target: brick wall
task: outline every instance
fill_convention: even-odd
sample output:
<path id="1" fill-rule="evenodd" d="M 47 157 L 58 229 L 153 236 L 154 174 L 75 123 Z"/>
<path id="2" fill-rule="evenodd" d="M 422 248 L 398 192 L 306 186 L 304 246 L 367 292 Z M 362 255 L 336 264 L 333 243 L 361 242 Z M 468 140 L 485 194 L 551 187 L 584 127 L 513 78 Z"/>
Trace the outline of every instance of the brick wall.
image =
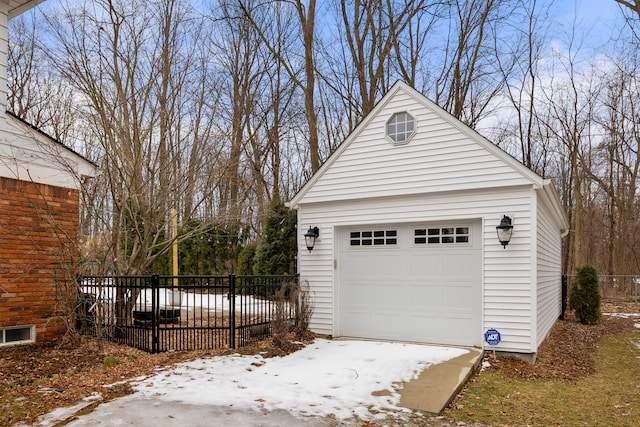
<path id="1" fill-rule="evenodd" d="M 77 236 L 79 220 L 79 191 L 0 177 L 0 327 L 36 324 L 36 341 L 51 340 L 60 337 L 65 331 L 65 305 L 64 290 L 73 284 L 75 273 L 73 266 L 77 255 Z"/>

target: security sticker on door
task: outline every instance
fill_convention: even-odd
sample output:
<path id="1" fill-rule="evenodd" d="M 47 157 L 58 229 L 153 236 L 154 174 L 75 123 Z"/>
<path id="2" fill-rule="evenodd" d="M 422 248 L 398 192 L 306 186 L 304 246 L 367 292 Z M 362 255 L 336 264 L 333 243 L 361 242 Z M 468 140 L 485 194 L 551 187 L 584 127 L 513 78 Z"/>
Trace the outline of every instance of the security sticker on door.
<path id="1" fill-rule="evenodd" d="M 488 329 L 484 334 L 484 338 L 486 343 L 489 345 L 494 346 L 499 344 L 501 340 L 501 335 L 499 331 L 495 329 Z"/>

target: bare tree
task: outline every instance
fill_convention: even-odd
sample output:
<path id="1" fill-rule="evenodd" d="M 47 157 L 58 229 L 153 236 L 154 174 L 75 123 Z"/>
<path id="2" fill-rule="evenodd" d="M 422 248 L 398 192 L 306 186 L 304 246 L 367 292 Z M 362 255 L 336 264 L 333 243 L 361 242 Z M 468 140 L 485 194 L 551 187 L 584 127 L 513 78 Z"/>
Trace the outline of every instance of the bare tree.
<path id="1" fill-rule="evenodd" d="M 400 53 L 399 48 L 399 40 L 410 26 L 412 20 L 425 6 L 425 0 L 413 0 L 398 4 L 380 0 L 364 2 L 357 0 L 340 0 L 340 13 L 342 21 L 342 31 L 346 40 L 352 66 L 355 70 L 358 90 L 358 103 L 360 107 L 358 118 L 364 117 L 372 110 L 376 102 L 389 88 L 392 82 L 389 81 L 392 60 L 397 58 Z M 402 62 L 405 78 L 415 73 Z M 416 61 L 415 57 L 408 62 Z"/>
<path id="2" fill-rule="evenodd" d="M 302 38 L 301 54 L 302 58 L 302 72 L 304 79 L 299 76 L 297 61 L 290 59 L 290 52 L 286 53 L 279 51 L 271 39 L 267 37 L 265 29 L 256 16 L 257 13 L 265 13 L 263 8 L 250 8 L 244 0 L 237 0 L 246 19 L 252 24 L 268 48 L 281 64 L 289 77 L 303 93 L 308 136 L 309 159 L 312 173 L 318 169 L 321 163 L 318 132 L 318 118 L 315 105 L 316 75 L 316 64 L 315 60 L 316 42 L 315 26 L 316 22 L 316 0 L 309 0 L 306 4 L 301 0 L 294 0 L 273 3 L 278 6 L 275 11 L 279 11 L 280 4 L 294 9 L 298 19 L 299 33 Z M 263 7 L 269 7 L 268 3 Z"/>
<path id="3" fill-rule="evenodd" d="M 637 14 L 640 19 L 640 2 L 637 0 L 630 1 L 624 0 L 614 0 L 617 2 L 621 5 L 628 8 Z"/>
<path id="4" fill-rule="evenodd" d="M 452 2 L 448 14 L 449 21 L 448 32 L 444 48 L 444 58 L 435 82 L 435 102 L 472 128 L 486 115 L 493 99 L 502 89 L 506 81 L 503 74 L 495 67 L 495 56 L 500 55 L 498 39 L 502 36 L 502 26 L 509 22 L 510 15 L 518 5 L 514 0 L 472 0 L 464 2 L 458 1 Z"/>
<path id="5" fill-rule="evenodd" d="M 638 145 L 640 138 L 640 107 L 637 102 L 640 95 L 640 83 L 638 76 L 637 52 L 629 52 L 627 56 L 618 58 L 615 63 L 617 69 L 602 77 L 607 83 L 602 102 L 602 113 L 598 120 L 605 132 L 603 141 L 597 146 L 597 154 L 598 164 L 592 170 L 593 177 L 598 183 L 604 194 L 601 204 L 606 215 L 603 219 L 607 226 L 602 232 L 603 236 L 595 241 L 606 242 L 606 248 L 602 251 L 605 271 L 609 274 L 632 274 L 640 269 L 640 241 L 633 232 L 640 227 L 640 218 L 637 207 L 640 200 L 639 188 L 640 156 Z"/>
<path id="6" fill-rule="evenodd" d="M 504 80 L 506 97 L 514 114 L 514 121 L 508 125 L 508 138 L 513 145 L 518 147 L 517 153 L 523 164 L 529 168 L 545 176 L 550 154 L 549 140 L 544 137 L 544 132 L 537 117 L 539 82 L 541 78 L 540 64 L 547 41 L 545 35 L 549 33 L 551 22 L 542 17 L 548 16 L 549 5 L 535 0 L 525 3 L 521 8 L 522 25 L 514 25 L 514 39 L 512 43 L 513 49 L 510 55 L 496 55 L 496 62 L 499 66 Z"/>
<path id="7" fill-rule="evenodd" d="M 44 130 L 56 139 L 64 142 L 74 148 L 81 149 L 77 142 L 79 138 L 74 119 L 74 93 L 67 85 L 63 84 L 46 56 L 46 48 L 39 43 L 38 36 L 42 34 L 41 23 L 34 14 L 27 14 L 18 17 L 10 21 L 11 37 L 7 56 L 8 82 L 8 109 L 16 115 L 36 127 Z"/>
<path id="8" fill-rule="evenodd" d="M 537 118 L 541 120 L 547 134 L 556 145 L 558 154 L 557 181 L 561 188 L 561 195 L 568 213 L 571 229 L 569 236 L 569 242 L 565 245 L 564 264 L 568 271 L 573 271 L 575 267 L 588 261 L 589 245 L 585 244 L 586 240 L 585 226 L 589 218 L 586 212 L 592 201 L 591 169 L 592 153 L 595 131 L 594 123 L 596 100 L 599 93 L 599 85 L 590 69 L 582 69 L 577 66 L 575 49 L 570 42 L 569 49 L 566 53 L 558 53 L 559 67 L 555 69 L 550 84 L 541 89 L 544 100 L 539 109 Z"/>
<path id="9" fill-rule="evenodd" d="M 238 226 L 241 221 L 242 200 L 245 196 L 242 186 L 243 176 L 246 168 L 242 166 L 245 149 L 248 137 L 247 132 L 250 126 L 250 121 L 255 114 L 259 95 L 259 91 L 265 77 L 262 67 L 260 55 L 261 40 L 250 23 L 239 17 L 243 10 L 233 2 L 221 2 L 220 10 L 223 16 L 221 22 L 224 26 L 222 32 L 226 37 L 215 43 L 219 46 L 217 54 L 222 60 L 223 65 L 222 70 L 226 78 L 227 118 L 230 128 L 224 132 L 229 134 L 229 149 L 224 186 L 227 190 L 222 193 L 221 206 L 221 212 L 224 221 L 232 226 Z"/>
<path id="10" fill-rule="evenodd" d="M 167 0 L 151 4 L 138 1 L 99 0 L 80 4 L 74 2 L 63 5 L 65 13 L 46 17 L 56 47 L 49 52 L 60 73 L 77 92 L 84 121 L 91 126 L 92 138 L 99 141 L 103 157 L 100 161 L 103 188 L 109 192 L 96 200 L 104 200 L 101 232 L 110 232 L 107 255 L 118 272 L 135 273 L 146 272 L 158 257 L 168 251 L 175 236 L 169 234 L 169 224 L 172 208 L 179 207 L 178 195 L 182 196 L 187 190 L 191 210 L 182 212 L 191 216 L 202 201 L 213 189 L 200 186 L 196 191 L 197 182 L 216 183 L 210 178 L 203 179 L 193 171 L 203 170 L 202 144 L 211 142 L 208 126 L 193 128 L 193 124 L 202 125 L 202 120 L 185 124 L 184 115 L 203 117 L 209 106 L 202 102 L 210 88 L 200 85 L 198 90 L 187 90 L 187 83 L 200 68 L 195 66 L 200 26 L 183 1 Z M 183 168 L 192 172 L 188 177 L 179 171 Z M 190 26 L 181 25 L 186 19 L 190 19 Z M 161 37 L 155 37 L 159 28 Z"/>

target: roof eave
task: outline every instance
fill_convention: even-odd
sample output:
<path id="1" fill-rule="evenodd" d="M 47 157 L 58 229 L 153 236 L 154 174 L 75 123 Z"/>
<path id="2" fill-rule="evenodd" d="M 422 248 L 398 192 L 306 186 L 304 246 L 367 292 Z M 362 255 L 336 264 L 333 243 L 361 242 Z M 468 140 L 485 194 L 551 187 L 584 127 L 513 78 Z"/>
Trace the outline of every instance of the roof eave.
<path id="1" fill-rule="evenodd" d="M 28 0 L 19 2 L 16 6 L 8 8 L 7 13 L 8 18 L 11 19 L 16 17 L 24 13 L 40 4 L 46 0 Z"/>
<path id="2" fill-rule="evenodd" d="M 98 167 L 97 164 L 78 153 L 55 138 L 51 136 L 37 127 L 24 120 L 13 113 L 9 111 L 6 111 L 6 118 L 13 121 L 20 126 L 25 127 L 50 141 L 54 144 L 61 148 L 70 155 L 82 163 L 83 169 L 85 172 L 82 176 L 92 177 L 96 175 Z"/>

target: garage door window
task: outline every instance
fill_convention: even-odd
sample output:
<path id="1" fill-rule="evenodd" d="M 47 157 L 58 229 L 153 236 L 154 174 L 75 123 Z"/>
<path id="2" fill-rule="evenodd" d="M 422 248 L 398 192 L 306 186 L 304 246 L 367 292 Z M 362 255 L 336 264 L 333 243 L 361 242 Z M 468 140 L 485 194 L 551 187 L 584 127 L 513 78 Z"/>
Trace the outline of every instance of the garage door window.
<path id="1" fill-rule="evenodd" d="M 375 246 L 388 246 L 397 244 L 397 230 L 372 230 L 370 231 L 354 231 L 350 232 L 350 246 L 362 247 Z"/>
<path id="2" fill-rule="evenodd" d="M 414 243 L 417 245 L 434 245 L 469 244 L 470 240 L 470 227 L 466 226 L 446 226 L 442 227 L 418 228 L 414 229 Z"/>

